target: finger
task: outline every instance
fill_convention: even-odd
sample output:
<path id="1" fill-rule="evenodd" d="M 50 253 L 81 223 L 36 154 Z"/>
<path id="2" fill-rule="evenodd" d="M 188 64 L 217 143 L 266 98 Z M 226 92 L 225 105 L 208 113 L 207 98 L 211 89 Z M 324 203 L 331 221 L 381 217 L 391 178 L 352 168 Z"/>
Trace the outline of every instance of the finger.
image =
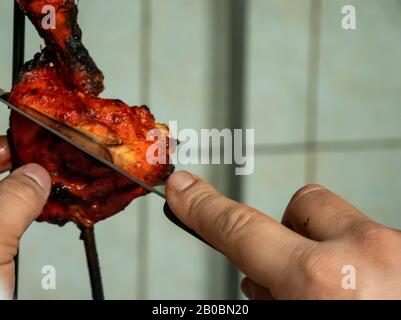
<path id="1" fill-rule="evenodd" d="M 13 259 L 17 251 L 19 239 L 28 226 L 39 214 L 49 194 L 51 184 L 49 175 L 41 166 L 34 164 L 30 164 L 16 170 L 6 178 L 0 182 L 0 298 L 10 298 L 14 287 L 14 272 Z"/>
<path id="2" fill-rule="evenodd" d="M 271 294 L 270 290 L 258 284 L 246 276 L 242 281 L 241 284 L 241 289 L 244 294 L 248 299 L 253 300 L 274 300 L 273 296 Z"/>
<path id="3" fill-rule="evenodd" d="M 272 289 L 279 279 L 283 279 L 288 265 L 299 254 L 313 242 L 298 235 L 259 211 L 226 198 L 221 195 L 205 181 L 186 172 L 177 172 L 168 179 L 166 187 L 168 204 L 180 220 L 194 230 L 207 241 L 234 262 L 243 272 L 262 284 Z"/>
<path id="4" fill-rule="evenodd" d="M 289 203 L 283 216 L 282 223 L 286 226 L 298 233 L 313 240 L 320 241 L 335 238 L 342 234 L 354 224 L 363 221 L 370 220 L 349 203 L 337 195 L 331 192 L 319 185 L 307 185 L 296 192 Z"/>
<path id="5" fill-rule="evenodd" d="M 18 241 L 31 222 L 38 217 L 46 201 L 50 191 L 51 182 L 50 177 L 46 170 L 37 164 L 28 164 L 14 171 L 0 183 L 0 245 L 6 241 Z M 12 248 L 13 246 L 7 246 Z"/>
<path id="6" fill-rule="evenodd" d="M 6 136 L 0 136 L 0 173 L 11 170 L 11 157 L 10 150 L 8 145 L 7 138 Z"/>

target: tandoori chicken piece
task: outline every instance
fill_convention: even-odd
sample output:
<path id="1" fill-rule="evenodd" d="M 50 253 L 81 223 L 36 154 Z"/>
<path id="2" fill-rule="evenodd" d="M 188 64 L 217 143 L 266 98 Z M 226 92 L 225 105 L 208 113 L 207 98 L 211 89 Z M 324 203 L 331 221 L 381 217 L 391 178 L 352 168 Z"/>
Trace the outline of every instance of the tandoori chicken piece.
<path id="1" fill-rule="evenodd" d="M 169 157 L 173 149 L 169 145 L 169 130 L 167 126 L 157 123 L 147 107 L 143 106 L 130 107 L 120 100 L 112 99 L 102 99 L 97 96 L 103 88 L 103 77 L 81 42 L 81 32 L 77 24 L 77 9 L 73 0 L 16 0 L 36 26 L 41 36 L 45 38 L 47 46 L 25 65 L 11 92 L 9 100 L 13 104 L 34 109 L 77 130 L 101 144 L 107 151 L 112 162 L 153 187 L 162 183 L 175 168 L 170 164 Z M 61 139 L 16 113 L 11 111 L 9 137 L 14 166 L 35 162 L 45 167 L 50 173 L 52 180 L 51 195 L 37 221 L 46 221 L 62 225 L 69 221 L 73 221 L 82 226 L 88 227 L 121 211 L 135 198 L 147 194 L 147 190 L 100 163 Z M 41 30 L 39 26 L 41 6 L 49 4 L 57 7 L 57 20 L 61 27 L 54 30 Z M 156 152 L 148 152 L 151 145 Z"/>
<path id="2" fill-rule="evenodd" d="M 77 21 L 78 10 L 74 0 L 16 0 L 20 7 L 32 22 L 43 39 L 50 53 L 49 57 L 56 67 L 59 76 L 67 87 L 78 89 L 86 94 L 90 94 L 97 95 L 103 91 L 103 75 L 90 56 L 87 50 L 82 43 L 82 33 Z M 55 9 L 55 28 L 44 28 L 43 23 L 45 16 L 49 14 L 48 10 L 43 10 L 50 5 Z"/>
<path id="3" fill-rule="evenodd" d="M 107 148 L 114 163 L 150 185 L 154 186 L 163 182 L 172 171 L 172 167 L 169 163 L 168 128 L 164 125 L 156 123 L 148 108 L 144 106 L 130 107 L 119 100 L 105 99 L 83 95 L 69 89 L 58 79 L 56 69 L 45 60 L 45 53 L 36 55 L 36 59 L 26 65 L 18 83 L 14 86 L 10 96 L 10 102 L 16 105 L 27 106 L 76 129 L 89 136 Z M 89 226 L 120 211 L 135 198 L 148 192 L 113 170 L 105 167 L 74 147 L 13 112 L 10 120 L 11 136 L 13 143 L 13 155 L 19 165 L 32 162 L 39 163 L 49 171 L 52 177 L 53 185 L 51 196 L 38 220 L 64 224 L 71 219 L 81 225 Z M 156 142 L 160 144 L 160 148 L 155 148 L 166 154 L 156 154 L 157 158 L 165 157 L 166 162 L 153 164 L 147 158 L 147 150 L 155 141 L 147 141 L 147 134 L 157 130 L 158 135 L 166 138 Z"/>

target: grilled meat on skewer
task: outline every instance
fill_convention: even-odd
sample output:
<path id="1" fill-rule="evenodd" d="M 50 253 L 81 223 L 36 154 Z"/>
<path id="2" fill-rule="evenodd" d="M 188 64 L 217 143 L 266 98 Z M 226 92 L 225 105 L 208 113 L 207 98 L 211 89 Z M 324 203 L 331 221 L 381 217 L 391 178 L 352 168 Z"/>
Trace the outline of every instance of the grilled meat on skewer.
<path id="1" fill-rule="evenodd" d="M 56 68 L 58 75 L 67 86 L 77 89 L 83 93 L 97 95 L 103 91 L 103 75 L 90 56 L 87 50 L 82 43 L 82 33 L 77 21 L 78 10 L 74 0 L 16 0 L 20 7 L 29 18 L 36 28 L 40 35 L 44 40 L 48 49 L 51 54 L 50 57 Z M 42 13 L 43 9 L 46 5 L 50 5 L 56 10 L 55 29 L 49 28 L 44 29 L 42 22 L 47 13 Z"/>
<path id="2" fill-rule="evenodd" d="M 70 41 L 69 33 L 62 28 L 52 31 L 40 31 L 48 46 L 31 61 L 26 63 L 10 95 L 10 102 L 17 105 L 30 107 L 79 131 L 95 140 L 107 149 L 113 162 L 138 178 L 153 186 L 161 184 L 172 170 L 169 160 L 168 131 L 167 126 L 156 123 L 148 108 L 143 106 L 131 107 L 120 100 L 97 98 L 103 78 L 81 43 L 79 38 L 79 47 L 87 53 L 86 59 L 79 59 L 62 43 Z M 39 163 L 50 172 L 52 179 L 52 190 L 49 199 L 38 220 L 61 224 L 73 221 L 82 226 L 91 227 L 95 223 L 121 211 L 135 198 L 148 193 L 147 190 L 93 159 L 71 145 L 17 114 L 12 111 L 10 119 L 10 138 L 15 165 L 21 165 L 32 162 Z M 40 18 L 38 7 L 46 4 L 57 5 L 57 20 L 65 21 L 59 17 L 69 18 L 67 30 L 80 30 L 76 24 L 76 7 L 74 1 L 48 0 L 16 0 L 34 22 Z M 147 149 L 155 142 L 146 140 L 148 133 L 156 130 L 165 138 L 158 141 L 165 154 L 159 155 L 167 160 L 166 164 L 152 164 L 147 161 Z M 67 12 L 73 12 L 72 19 Z"/>

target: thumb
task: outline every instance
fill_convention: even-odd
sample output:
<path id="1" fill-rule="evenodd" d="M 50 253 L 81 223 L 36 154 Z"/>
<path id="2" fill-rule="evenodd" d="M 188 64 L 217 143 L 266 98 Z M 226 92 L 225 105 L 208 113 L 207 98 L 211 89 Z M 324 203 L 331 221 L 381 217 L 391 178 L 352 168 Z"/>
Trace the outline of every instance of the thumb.
<path id="1" fill-rule="evenodd" d="M 45 203 L 50 192 L 51 183 L 50 176 L 44 168 L 36 164 L 28 164 L 14 171 L 0 183 L 0 240 L 4 245 L 4 241 L 16 241 L 18 242 L 24 232 L 34 219 L 38 217 Z"/>
<path id="2" fill-rule="evenodd" d="M 11 297 L 14 286 L 14 268 L 12 260 L 17 253 L 19 241 L 24 232 L 30 224 L 40 213 L 45 203 L 50 191 L 51 182 L 50 177 L 44 168 L 36 164 L 28 164 L 16 170 L 12 173 L 0 183 L 0 299 L 7 299 Z"/>
<path id="3" fill-rule="evenodd" d="M 205 181 L 186 172 L 177 172 L 170 176 L 166 185 L 167 200 L 170 207 L 181 221 L 195 231 L 202 237 L 229 258 L 246 274 L 265 286 L 271 287 L 273 279 L 281 278 L 293 252 L 302 252 L 301 247 L 307 240 L 293 232 L 257 210 L 224 197 Z"/>

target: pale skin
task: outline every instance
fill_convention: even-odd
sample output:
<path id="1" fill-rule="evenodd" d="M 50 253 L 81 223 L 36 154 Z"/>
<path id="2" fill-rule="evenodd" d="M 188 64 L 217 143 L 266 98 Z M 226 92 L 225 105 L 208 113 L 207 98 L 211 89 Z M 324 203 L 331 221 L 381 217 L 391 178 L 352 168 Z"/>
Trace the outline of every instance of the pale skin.
<path id="1" fill-rule="evenodd" d="M 44 168 L 36 164 L 28 164 L 14 171 L 10 175 L 0 182 L 0 299 L 7 299 L 11 298 L 14 290 L 14 260 L 21 237 L 30 224 L 35 220 L 40 213 L 46 201 L 50 191 L 51 182 L 50 177 Z M 6 139 L 4 136 L 0 138 L 0 171 L 3 172 L 10 170 L 10 154 Z"/>
<path id="2" fill-rule="evenodd" d="M 308 185 L 296 192 L 285 210 L 281 224 L 258 210 L 223 197 L 215 189 L 202 179 L 185 172 L 177 172 L 168 179 L 166 189 L 168 202 L 171 208 L 181 220 L 226 256 L 246 275 L 241 284 L 242 291 L 249 299 L 401 299 L 401 235 L 399 231 L 387 228 L 371 220 L 345 200 L 319 185 Z M 356 271 L 356 290 L 345 290 L 342 286 L 342 280 L 345 274 L 341 273 L 343 266 L 352 265 Z"/>
<path id="3" fill-rule="evenodd" d="M 289 202 L 281 223 L 274 221 L 268 215 L 246 205 L 238 203 L 223 196 L 204 180 L 187 172 L 182 171 L 172 174 L 166 183 L 166 192 L 169 205 L 179 218 L 233 262 L 246 275 L 241 284 L 242 291 L 249 299 L 401 299 L 401 235 L 399 231 L 387 228 L 371 220 L 345 200 L 319 185 L 308 185 L 297 191 Z M 50 177 L 43 167 L 34 164 L 30 164 L 16 170 L 0 183 L 0 298 L 11 298 L 14 287 L 14 258 L 21 238 L 24 232 L 40 213 L 50 192 Z M 10 155 L 5 137 L 0 137 L 0 170 L 4 172 L 10 169 L 9 159 Z M 342 284 L 345 274 L 341 272 L 345 265 L 355 267 L 356 289 L 344 289 Z"/>

